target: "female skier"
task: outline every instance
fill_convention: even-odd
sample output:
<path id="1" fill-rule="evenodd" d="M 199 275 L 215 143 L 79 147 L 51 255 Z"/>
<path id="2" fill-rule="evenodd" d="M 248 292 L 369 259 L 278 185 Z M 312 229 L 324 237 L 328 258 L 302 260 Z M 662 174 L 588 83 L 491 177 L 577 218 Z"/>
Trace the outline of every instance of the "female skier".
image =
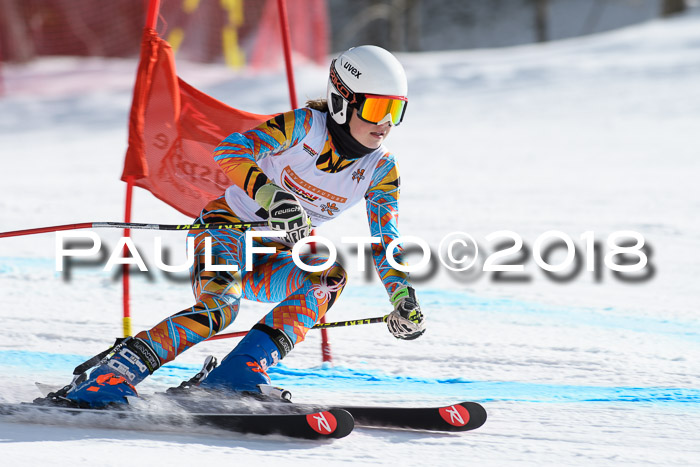
<path id="1" fill-rule="evenodd" d="M 307 103 L 308 107 L 281 114 L 249 131 L 231 134 L 214 150 L 214 158 L 233 183 L 221 197 L 209 203 L 194 223 L 234 223 L 267 219 L 270 230 L 285 232 L 284 238 L 262 239 L 255 246 L 276 246 L 276 252 L 254 255 L 252 271 L 245 271 L 245 236 L 242 230 L 191 230 L 188 235 L 194 238 L 195 262 L 190 272 L 197 304 L 162 321 L 153 328 L 123 341 L 89 374 L 75 380 L 64 398 L 81 406 L 100 407 L 113 403 L 126 403 L 125 396 L 136 396 L 135 385 L 189 348 L 225 329 L 236 318 L 241 298 L 277 304 L 199 384 L 201 388 L 256 394 L 267 393 L 271 383 L 266 371 L 293 349 L 334 303 L 346 283 L 346 273 L 337 262 L 322 272 L 307 272 L 293 264 L 291 246 L 326 221 L 332 220 L 364 197 L 372 236 L 381 240 L 371 246 L 375 266 L 394 308 L 387 321 L 389 331 L 399 339 L 415 339 L 424 332 L 424 319 L 407 275 L 390 266 L 385 255 L 387 245 L 397 237 L 399 176 L 394 157 L 383 145 L 392 128 L 402 122 L 407 104 L 407 80 L 401 64 L 391 53 L 377 46 L 360 46 L 346 51 L 332 61 L 326 99 Z M 205 245 L 211 241 L 212 265 L 238 265 L 238 272 L 210 271 L 205 267 Z M 326 256 L 301 255 L 307 266 L 326 263 Z M 403 262 L 400 248 L 393 255 L 397 263 Z"/>

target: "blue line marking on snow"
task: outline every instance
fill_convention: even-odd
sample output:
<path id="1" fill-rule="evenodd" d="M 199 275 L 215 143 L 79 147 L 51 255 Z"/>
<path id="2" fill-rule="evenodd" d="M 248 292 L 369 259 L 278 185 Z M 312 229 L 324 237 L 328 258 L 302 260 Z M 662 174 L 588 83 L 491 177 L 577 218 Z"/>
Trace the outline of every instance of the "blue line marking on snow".
<path id="1" fill-rule="evenodd" d="M 580 385 L 566 385 L 514 382 L 472 381 L 461 378 L 439 379 L 389 375 L 376 370 L 360 370 L 337 367 L 326 369 L 294 369 L 281 364 L 268 370 L 275 384 L 292 389 L 312 388 L 321 391 L 349 391 L 365 393 L 420 394 L 425 396 L 477 401 L 481 402 L 500 401 L 550 403 L 630 403 L 683 405 L 689 408 L 700 409 L 700 388 L 662 387 L 632 387 Z M 33 369 L 36 373 L 47 372 L 65 374 L 67 382 L 74 367 L 86 360 L 86 356 L 15 350 L 1 350 L 0 355 L 0 367 L 16 367 L 24 370 Z M 201 368 L 197 365 L 178 364 L 171 362 L 160 369 L 151 379 L 163 385 L 176 385 L 195 374 Z"/>
<path id="2" fill-rule="evenodd" d="M 35 257 L 0 257 L 0 274 L 11 274 L 28 273 L 27 269 L 41 269 L 52 273 L 56 273 L 56 260 L 52 258 Z"/>
<path id="3" fill-rule="evenodd" d="M 431 314 L 443 312 L 451 313 L 457 310 L 483 316 L 486 312 L 491 319 L 521 319 L 525 316 L 537 324 L 553 324 L 567 326 L 588 326 L 656 334 L 662 334 L 689 340 L 695 343 L 700 342 L 700 320 L 685 320 L 646 316 L 635 316 L 628 310 L 619 310 L 611 307 L 605 308 L 566 306 L 559 306 L 504 298 L 486 297 L 475 295 L 466 291 L 441 289 L 422 287 L 420 291 L 420 301 L 424 309 L 431 310 Z M 344 289 L 343 298 L 351 297 L 357 300 L 385 300 L 386 295 L 381 287 L 357 286 Z"/>
<path id="4" fill-rule="evenodd" d="M 420 286 L 420 299 L 423 307 L 433 313 L 461 311 L 482 315 L 487 312 L 491 318 L 510 319 L 525 316 L 542 324 L 546 323 L 569 326 L 588 326 L 666 335 L 700 343 L 700 320 L 667 319 L 660 317 L 634 315 L 632 310 L 623 310 L 611 308 L 564 306 L 558 306 L 512 299 L 479 296 L 463 290 L 432 288 L 428 286 Z M 14 275 L 38 269 L 49 272 L 57 276 L 62 273 L 55 271 L 55 258 L 0 256 L 0 274 Z M 377 300 L 386 302 L 387 298 L 384 289 L 377 284 L 372 285 L 357 283 L 343 291 L 343 298 L 373 303 Z M 73 274 L 107 274 L 99 269 L 75 268 Z M 141 275 L 135 274 L 134 279 L 139 280 Z"/>
<path id="5" fill-rule="evenodd" d="M 327 369 L 296 369 L 280 365 L 269 371 L 275 383 L 290 389 L 309 388 L 320 391 L 339 391 L 390 394 L 419 394 L 432 397 L 445 397 L 483 401 L 560 402 L 584 402 L 670 404 L 699 408 L 700 388 L 594 386 L 590 385 L 545 384 L 521 382 L 471 381 L 464 379 L 436 379 L 389 375 L 373 369 L 351 369 L 338 367 Z M 660 317 L 636 316 L 629 310 L 605 308 L 556 306 L 510 299 L 477 296 L 463 290 L 442 290 L 422 286 L 420 293 L 422 305 L 437 317 L 444 313 L 462 312 L 465 319 L 482 317 L 487 314 L 493 320 L 532 320 L 541 325 L 545 324 L 572 327 L 587 327 L 619 329 L 655 335 L 662 335 L 689 341 L 695 346 L 700 340 L 700 321 L 664 319 Z M 29 369 L 36 373 L 59 373 L 66 376 L 66 382 L 74 367 L 86 360 L 86 356 L 58 354 L 18 350 L 0 350 L 0 367 L 8 369 L 15 368 L 23 373 Z M 0 275 L 12 275 L 32 269 L 40 269 L 54 272 L 54 259 L 44 258 L 1 257 L 0 262 Z M 153 382 L 166 387 L 175 385 L 199 371 L 199 366 L 170 362 L 151 378 Z M 387 300 L 382 287 L 359 284 L 344 291 L 344 297 L 360 304 Z"/>

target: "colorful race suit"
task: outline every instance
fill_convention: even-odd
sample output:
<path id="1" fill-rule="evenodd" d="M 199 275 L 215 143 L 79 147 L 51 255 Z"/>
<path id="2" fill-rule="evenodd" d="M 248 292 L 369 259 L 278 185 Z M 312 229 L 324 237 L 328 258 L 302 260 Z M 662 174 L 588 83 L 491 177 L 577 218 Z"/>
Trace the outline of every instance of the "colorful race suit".
<path id="1" fill-rule="evenodd" d="M 214 158 L 233 183 L 222 196 L 207 205 L 194 223 L 231 223 L 266 219 L 267 213 L 253 200 L 259 187 L 271 182 L 294 194 L 308 213 L 314 227 L 336 218 L 344 211 L 364 198 L 372 237 L 382 240 L 371 247 L 376 269 L 389 295 L 408 284 L 407 275 L 391 266 L 385 256 L 387 245 L 399 236 L 397 225 L 398 217 L 399 176 L 394 156 L 383 146 L 361 157 L 351 158 L 338 154 L 326 126 L 327 113 L 305 108 L 281 114 L 247 132 L 230 134 L 214 151 Z M 190 272 L 196 304 L 166 319 L 150 330 L 136 335 L 150 344 L 163 363 L 172 360 L 185 350 L 223 330 L 235 319 L 242 298 L 261 302 L 278 303 L 259 323 L 284 332 L 293 346 L 303 340 L 306 333 L 326 312 L 341 292 L 346 282 L 346 273 L 337 262 L 323 272 L 305 272 L 294 264 L 289 246 L 263 238 L 255 246 L 276 246 L 276 253 L 254 254 L 252 271 L 245 271 L 246 249 L 244 231 L 233 230 L 192 230 L 189 234 L 195 245 L 195 262 Z M 206 271 L 205 241 L 211 238 L 212 262 L 215 266 L 238 265 L 238 271 Z M 305 254 L 301 259 L 308 265 L 323 264 L 327 258 L 322 255 Z M 392 256 L 397 263 L 403 263 L 403 251 L 399 246 Z"/>

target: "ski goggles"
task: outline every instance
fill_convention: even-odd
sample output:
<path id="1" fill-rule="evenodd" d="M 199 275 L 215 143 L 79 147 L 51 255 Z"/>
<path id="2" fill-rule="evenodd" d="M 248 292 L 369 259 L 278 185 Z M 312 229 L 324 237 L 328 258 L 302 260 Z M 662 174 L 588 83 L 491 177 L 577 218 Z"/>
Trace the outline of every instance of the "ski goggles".
<path id="1" fill-rule="evenodd" d="M 398 125 L 402 122 L 407 106 L 407 98 L 399 96 L 387 96 L 364 94 L 357 111 L 357 114 L 359 118 L 369 123 L 380 124 L 387 122 L 391 122 L 394 126 Z"/>

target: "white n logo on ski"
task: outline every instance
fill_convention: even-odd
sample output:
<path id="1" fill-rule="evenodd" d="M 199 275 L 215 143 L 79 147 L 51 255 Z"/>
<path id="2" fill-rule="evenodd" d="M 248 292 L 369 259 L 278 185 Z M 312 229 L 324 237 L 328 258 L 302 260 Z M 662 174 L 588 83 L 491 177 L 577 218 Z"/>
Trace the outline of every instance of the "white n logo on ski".
<path id="1" fill-rule="evenodd" d="M 460 427 L 466 426 L 470 420 L 470 413 L 464 406 L 460 404 L 444 407 L 439 408 L 438 412 L 444 421 L 453 426 Z"/>
<path id="2" fill-rule="evenodd" d="M 450 416 L 450 423 L 454 425 L 461 426 L 465 424 L 465 422 L 458 410 L 455 406 L 451 406 L 451 407 L 445 409 L 445 410 Z"/>
<path id="3" fill-rule="evenodd" d="M 306 420 L 310 428 L 323 435 L 331 435 L 336 429 L 338 425 L 336 418 L 331 412 L 323 411 L 325 412 L 310 413 L 306 415 Z"/>
<path id="4" fill-rule="evenodd" d="M 321 412 L 313 415 L 313 418 L 317 421 L 318 425 L 318 431 L 322 433 L 331 433 L 332 431 L 330 425 L 326 419 L 324 413 Z"/>

